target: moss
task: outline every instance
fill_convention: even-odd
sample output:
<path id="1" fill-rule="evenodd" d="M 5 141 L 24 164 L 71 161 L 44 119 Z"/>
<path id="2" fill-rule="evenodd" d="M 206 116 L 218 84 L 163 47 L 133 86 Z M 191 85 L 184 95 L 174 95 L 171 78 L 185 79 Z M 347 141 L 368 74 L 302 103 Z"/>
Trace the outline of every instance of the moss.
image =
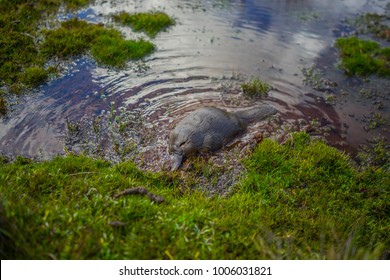
<path id="1" fill-rule="evenodd" d="M 247 170 L 231 194 L 221 197 L 204 194 L 193 188 L 183 188 L 183 182 L 178 174 L 149 173 L 138 170 L 131 161 L 113 165 L 105 161 L 75 156 L 59 157 L 49 161 L 38 163 L 20 158 L 13 162 L 0 165 L 0 212 L 1 222 L 0 241 L 0 254 L 3 259 L 167 259 L 359 259 L 365 258 L 376 259 L 382 258 L 389 245 L 390 174 L 381 168 L 370 169 L 360 172 L 351 165 L 347 156 L 319 141 L 312 140 L 306 133 L 293 134 L 287 143 L 282 145 L 270 140 L 263 141 L 249 158 L 243 160 Z M 163 196 L 166 202 L 158 204 L 143 196 L 130 195 L 115 199 L 115 195 L 126 189 L 143 186 L 150 192 Z M 203 168 L 201 161 L 195 172 Z"/>
<path id="2" fill-rule="evenodd" d="M 173 19 L 172 19 L 166 14 L 161 12 L 145 13 L 141 13 L 131 14 L 124 12 L 118 13 L 120 14 L 113 15 L 113 19 L 123 25 L 128 25 L 136 31 L 142 31 L 146 33 L 149 37 L 154 37 L 160 32 L 164 30 L 175 23 Z"/>
<path id="3" fill-rule="evenodd" d="M 339 49 L 341 57 L 341 64 L 348 75 L 355 75 L 364 76 L 372 74 L 377 74 L 381 76 L 390 76 L 390 48 L 381 48 L 379 44 L 376 42 L 368 40 L 361 40 L 356 37 L 350 37 L 348 38 L 340 38 L 336 40 L 336 45 Z"/>
<path id="4" fill-rule="evenodd" d="M 88 4 L 91 0 L 47 0 L 33 1 L 21 0 L 19 1 L 0 1 L 0 8 L 1 12 L 0 17 L 0 86 L 5 85 L 14 93 L 19 93 L 26 87 L 35 87 L 45 82 L 51 70 L 44 67 L 48 59 L 55 58 L 62 59 L 81 54 L 85 54 L 91 51 L 92 56 L 99 62 L 105 65 L 121 67 L 130 59 L 139 59 L 151 53 L 154 49 L 154 45 L 145 41 L 125 40 L 120 32 L 113 29 L 106 28 L 102 25 L 97 25 L 74 19 L 63 22 L 57 30 L 39 30 L 38 26 L 42 20 L 57 12 L 59 7 L 64 4 L 67 9 L 71 10 L 79 8 Z M 44 35 L 42 44 L 40 39 Z"/>
<path id="5" fill-rule="evenodd" d="M 258 78 L 256 78 L 248 82 L 242 83 L 241 85 L 243 92 L 244 96 L 252 98 L 257 97 L 262 97 L 267 95 L 268 93 L 272 88 L 273 87 Z"/>

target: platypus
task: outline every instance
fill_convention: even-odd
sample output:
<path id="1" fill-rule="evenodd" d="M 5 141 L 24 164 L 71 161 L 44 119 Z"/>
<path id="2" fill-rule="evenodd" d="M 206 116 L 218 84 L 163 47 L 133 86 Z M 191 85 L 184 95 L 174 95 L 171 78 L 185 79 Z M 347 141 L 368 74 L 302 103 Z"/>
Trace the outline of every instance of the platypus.
<path id="1" fill-rule="evenodd" d="M 269 105 L 258 106 L 253 108 L 232 113 L 216 107 L 205 107 L 197 109 L 182 119 L 170 133 L 169 146 L 170 153 L 174 155 L 174 160 L 172 170 L 178 169 L 181 165 L 186 156 L 200 152 L 209 152 L 217 151 L 232 140 L 238 135 L 244 132 L 250 122 L 259 121 L 277 112 L 275 108 Z"/>

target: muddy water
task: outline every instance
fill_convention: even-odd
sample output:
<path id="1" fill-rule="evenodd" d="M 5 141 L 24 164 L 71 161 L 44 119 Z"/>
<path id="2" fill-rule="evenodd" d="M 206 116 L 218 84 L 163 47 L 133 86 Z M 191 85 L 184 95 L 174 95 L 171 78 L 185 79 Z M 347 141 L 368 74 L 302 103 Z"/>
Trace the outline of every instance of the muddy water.
<path id="1" fill-rule="evenodd" d="M 98 154 L 115 161 L 123 159 L 125 155 L 142 157 L 142 163 L 156 170 L 161 169 L 169 158 L 167 147 L 168 134 L 177 121 L 189 112 L 201 106 L 212 105 L 232 110 L 261 103 L 273 104 L 280 112 L 276 119 L 251 126 L 248 134 L 238 140 L 246 143 L 258 139 L 259 134 L 272 135 L 281 139 L 286 131 L 304 128 L 308 131 L 321 134 L 332 144 L 347 151 L 352 151 L 376 133 L 384 133 L 388 138 L 388 131 L 368 130 L 363 123 L 375 108 L 376 99 L 361 99 L 358 93 L 366 82 L 351 80 L 335 67 L 337 60 L 336 50 L 332 47 L 335 39 L 345 31 L 343 19 L 367 12 L 383 12 L 387 1 L 359 0 L 328 1 L 318 0 L 183 0 L 161 1 L 157 0 L 139 1 L 132 0 L 114 1 L 98 1 L 89 7 L 76 13 L 78 17 L 94 22 L 109 24 L 119 29 L 129 38 L 138 38 L 146 35 L 132 32 L 130 28 L 118 26 L 110 20 L 110 14 L 121 11 L 138 12 L 161 10 L 175 18 L 176 24 L 152 40 L 157 47 L 157 51 L 142 61 L 130 62 L 126 69 L 119 71 L 98 66 L 88 57 L 79 58 L 69 65 L 67 74 L 41 87 L 38 93 L 23 97 L 8 116 L 0 121 L 0 152 L 7 155 L 23 155 L 46 159 L 64 153 L 64 149 L 79 152 L 85 150 L 92 154 Z M 273 86 L 268 98 L 261 100 L 247 100 L 241 96 L 240 83 L 254 77 L 259 77 Z M 326 87 L 313 89 L 313 85 L 304 83 L 305 77 L 301 70 L 314 64 L 320 68 L 323 74 L 331 80 L 330 84 L 337 83 L 337 87 Z M 386 81 L 373 82 L 379 86 L 378 92 L 389 87 Z M 381 111 L 388 114 L 388 100 L 383 99 Z M 75 15 L 61 14 L 59 21 Z M 120 126 L 121 120 L 127 124 L 125 133 Z M 318 133 L 318 126 L 327 128 Z M 133 144 L 138 147 L 133 149 L 128 148 Z"/>

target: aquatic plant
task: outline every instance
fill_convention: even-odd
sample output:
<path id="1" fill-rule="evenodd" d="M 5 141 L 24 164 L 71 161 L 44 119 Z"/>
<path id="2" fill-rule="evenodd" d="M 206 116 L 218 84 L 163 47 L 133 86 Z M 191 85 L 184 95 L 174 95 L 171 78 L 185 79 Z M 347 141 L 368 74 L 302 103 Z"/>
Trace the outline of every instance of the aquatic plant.
<path id="1" fill-rule="evenodd" d="M 351 37 L 347 38 L 338 38 L 336 41 L 336 45 L 340 51 L 341 61 L 341 65 L 348 75 L 353 75 L 366 76 L 372 74 L 377 74 L 380 76 L 390 76 L 390 48 L 381 48 L 378 42 L 367 40 L 362 40 L 355 37 Z"/>
<path id="2" fill-rule="evenodd" d="M 273 87 L 258 78 L 255 78 L 247 82 L 242 83 L 241 86 L 243 93 L 244 96 L 252 98 L 259 97 L 263 97 L 267 95 L 268 93 L 272 88 Z"/>
<path id="3" fill-rule="evenodd" d="M 365 116 L 364 118 L 364 121 L 368 123 L 368 127 L 363 127 L 367 130 L 372 130 L 380 127 L 384 125 L 389 121 L 388 118 L 389 117 L 385 117 L 381 112 L 371 112 L 369 117 Z"/>
<path id="4" fill-rule="evenodd" d="M 386 250 L 390 245 L 389 231 L 390 175 L 381 168 L 371 169 L 360 172 L 352 167 L 347 156 L 319 141 L 312 140 L 306 133 L 294 134 L 283 146 L 271 140 L 264 140 L 249 158 L 243 160 L 247 171 L 228 196 L 211 196 L 200 191 L 196 181 L 182 181 L 179 172 L 169 174 L 141 172 L 131 161 L 114 164 L 81 156 L 58 157 L 52 160 L 39 163 L 23 158 L 17 158 L 12 164 L 2 159 L 4 164 L 0 165 L 0 228 L 0 254 L 3 259 L 348 259 L 377 259 L 385 257 Z M 116 196 L 125 190 L 141 186 L 146 188 L 148 192 L 162 196 L 166 202 L 158 203 L 143 195 Z M 186 172 L 214 177 L 204 166 L 201 160 L 193 169 Z"/>
<path id="5" fill-rule="evenodd" d="M 92 46 L 91 51 L 92 56 L 100 63 L 104 65 L 108 65 L 116 67 L 120 67 L 124 65 L 129 60 L 140 59 L 151 53 L 155 50 L 155 46 L 150 42 L 146 41 L 142 39 L 138 40 L 124 40 L 121 38 L 114 36 L 110 34 L 105 34 L 105 35 L 98 37 L 94 45 Z"/>
<path id="6" fill-rule="evenodd" d="M 377 37 L 385 39 L 390 42 L 390 26 L 386 23 L 390 18 L 390 16 L 386 15 L 382 15 L 374 13 L 367 13 L 356 18 L 353 24 L 357 29 L 360 33 L 369 33 L 373 34 Z"/>
<path id="7" fill-rule="evenodd" d="M 141 13 L 131 14 L 124 12 L 123 12 L 113 15 L 113 19 L 123 25 L 129 25 L 133 30 L 138 31 L 143 31 L 149 36 L 153 38 L 160 32 L 164 30 L 170 26 L 175 24 L 175 21 L 166 14 L 162 12 Z"/>
<path id="8" fill-rule="evenodd" d="M 320 91 L 332 91 L 337 87 L 337 83 L 334 82 L 325 77 L 324 72 L 315 65 L 313 64 L 302 68 L 301 70 L 304 77 L 303 84 L 306 85 L 310 86 L 314 89 Z"/>
<path id="9" fill-rule="evenodd" d="M 0 86 L 7 85 L 11 92 L 17 93 L 23 90 L 25 86 L 23 83 L 27 81 L 29 86 L 34 86 L 45 80 L 44 76 L 46 59 L 39 51 L 39 39 L 41 35 L 39 25 L 41 21 L 57 12 L 60 6 L 64 4 L 68 10 L 76 9 L 87 4 L 92 1 L 86 0 L 41 0 L 35 1 L 22 0 L 18 1 L 0 1 Z M 24 73 L 27 69 L 28 73 Z"/>

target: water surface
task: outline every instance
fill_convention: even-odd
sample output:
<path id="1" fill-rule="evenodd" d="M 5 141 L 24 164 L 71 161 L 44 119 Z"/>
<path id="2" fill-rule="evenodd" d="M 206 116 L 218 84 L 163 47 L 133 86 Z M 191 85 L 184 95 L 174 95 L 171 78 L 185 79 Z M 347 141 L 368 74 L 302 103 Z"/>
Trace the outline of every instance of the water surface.
<path id="1" fill-rule="evenodd" d="M 251 126 L 248 134 L 239 139 L 244 142 L 257 137 L 259 133 L 281 138 L 288 129 L 299 129 L 315 122 L 327 130 L 323 134 L 331 144 L 348 151 L 353 151 L 379 130 L 367 130 L 362 123 L 375 109 L 372 100 L 362 100 L 358 92 L 364 84 L 360 80 L 355 83 L 336 67 L 338 53 L 333 47 L 334 41 L 346 30 L 344 19 L 354 17 L 360 13 L 373 12 L 383 13 L 387 1 L 351 0 L 330 1 L 312 0 L 237 0 L 109 1 L 99 1 L 74 15 L 61 14 L 59 21 L 75 15 L 91 22 L 99 22 L 117 27 L 129 38 L 147 37 L 141 33 L 134 33 L 129 27 L 122 27 L 112 22 L 110 14 L 126 10 L 130 13 L 160 10 L 175 18 L 176 24 L 152 40 L 157 47 L 157 51 L 142 61 L 128 63 L 128 67 L 119 71 L 99 66 L 87 57 L 77 58 L 70 66 L 66 75 L 41 87 L 37 93 L 26 96 L 8 117 L 0 121 L 0 152 L 7 155 L 23 155 L 46 159 L 64 153 L 64 149 L 80 151 L 86 148 L 92 153 L 97 153 L 113 160 L 120 160 L 120 155 L 115 156 L 114 150 L 134 142 L 138 147 L 132 155 L 142 153 L 147 164 L 161 167 L 169 157 L 167 150 L 168 135 L 174 124 L 189 112 L 201 106 L 210 105 L 226 108 L 230 110 L 264 103 L 273 104 L 280 112 L 276 119 Z M 254 77 L 259 77 L 273 86 L 268 98 L 261 100 L 247 100 L 241 96 L 240 83 Z M 322 69 L 323 73 L 338 85 L 337 89 L 315 89 L 310 85 L 305 84 L 302 69 L 314 65 Z M 117 127 L 115 121 L 135 122 L 134 115 L 141 127 L 132 127 L 126 134 Z M 388 82 L 381 80 L 366 86 L 380 85 L 378 91 L 388 89 Z M 69 124 L 78 124 L 85 132 L 69 131 Z M 388 114 L 388 104 L 385 97 L 383 107 L 381 113 Z M 378 131 L 388 137 L 388 131 Z M 91 132 L 99 124 L 99 131 Z M 333 94 L 331 102 L 326 98 Z M 346 89 L 342 95 L 340 88 Z"/>

